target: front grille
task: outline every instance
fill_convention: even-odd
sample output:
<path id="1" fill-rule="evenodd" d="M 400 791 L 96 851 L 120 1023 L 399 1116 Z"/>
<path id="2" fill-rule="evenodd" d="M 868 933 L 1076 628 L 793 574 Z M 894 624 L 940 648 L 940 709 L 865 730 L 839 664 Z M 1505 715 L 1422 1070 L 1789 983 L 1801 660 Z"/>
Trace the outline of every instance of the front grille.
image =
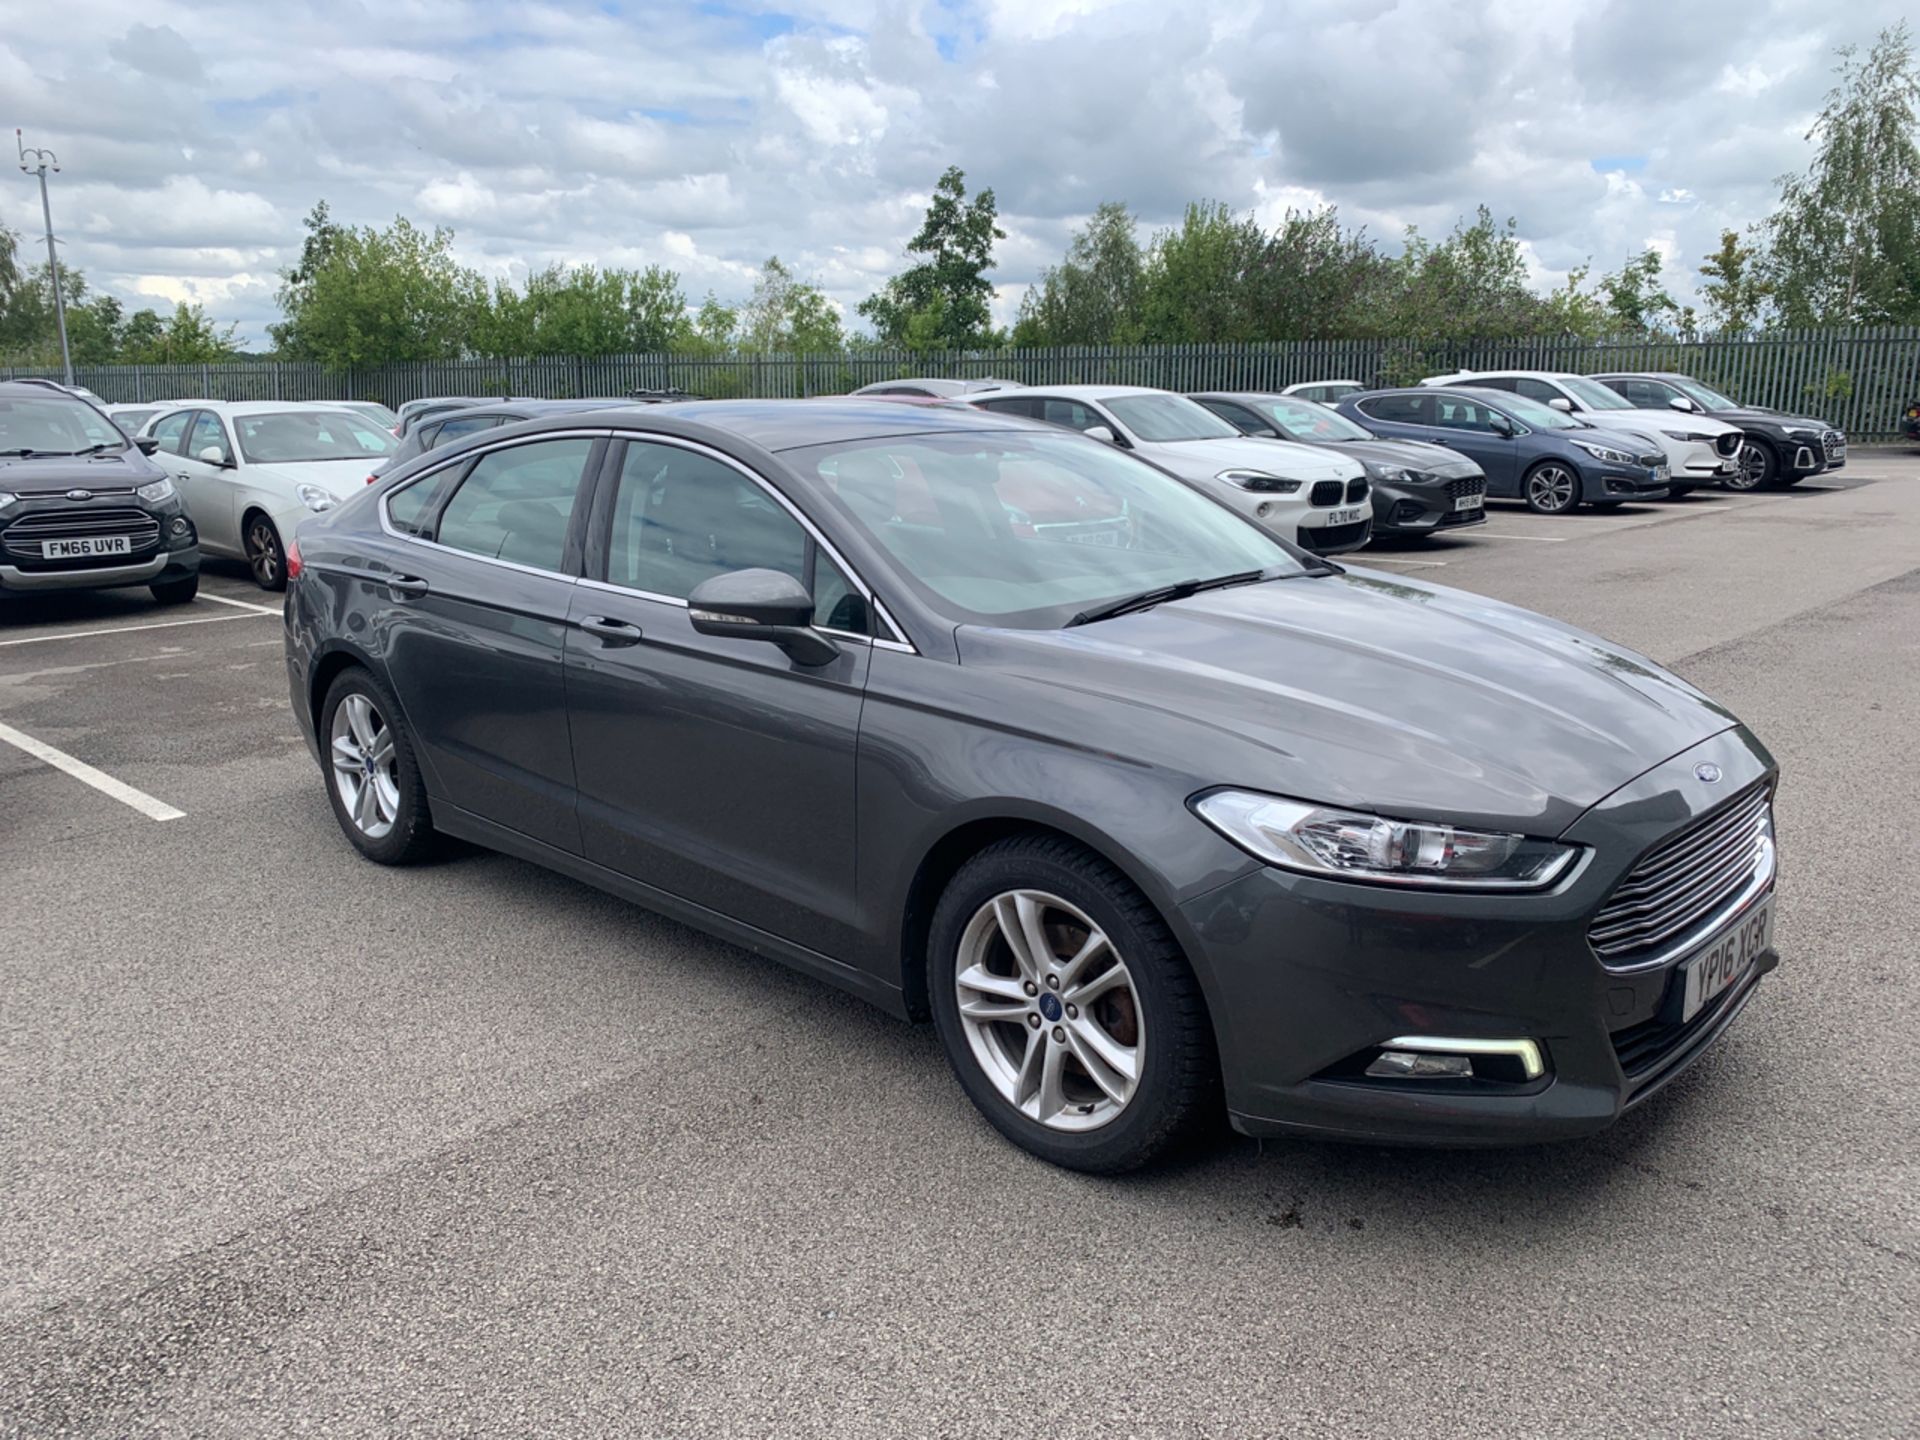
<path id="1" fill-rule="evenodd" d="M 1837 430 L 1828 430 L 1823 434 L 1822 441 L 1825 458 L 1830 461 L 1845 453 L 1845 436 Z"/>
<path id="2" fill-rule="evenodd" d="M 1345 494 L 1346 501 L 1350 504 L 1357 503 L 1366 499 L 1369 493 L 1369 485 L 1367 479 L 1359 478 L 1348 482 Z"/>
<path id="3" fill-rule="evenodd" d="M 1456 502 L 1465 496 L 1482 495 L 1486 492 L 1486 481 L 1480 477 L 1465 477 L 1448 482 L 1446 492 L 1450 500 Z"/>
<path id="4" fill-rule="evenodd" d="M 1666 463 L 1665 454 L 1655 453 L 1637 456 L 1637 464 L 1649 468 L 1656 468 Z"/>
<path id="5" fill-rule="evenodd" d="M 1731 457 L 1738 453 L 1744 440 L 1744 431 L 1733 430 L 1715 437 L 1715 450 L 1721 457 Z"/>
<path id="6" fill-rule="evenodd" d="M 1356 544 L 1365 538 L 1370 523 L 1366 518 L 1354 523 L 1314 528 L 1300 528 L 1299 533 L 1299 542 L 1304 548 L 1317 553 L 1327 553 L 1340 548 Z"/>
<path id="7" fill-rule="evenodd" d="M 1317 507 L 1335 506 L 1341 504 L 1345 488 L 1344 483 L 1336 480 L 1315 482 L 1310 491 L 1310 503 Z"/>
<path id="8" fill-rule="evenodd" d="M 1610 1036 L 1621 1070 L 1630 1081 L 1640 1081 L 1659 1069 L 1716 1021 L 1752 987 L 1758 976 L 1749 976 L 1718 996 L 1690 1020 L 1683 1023 L 1656 1017 L 1615 1032 Z M 1673 983 L 1684 984 L 1684 980 L 1676 976 Z"/>
<path id="9" fill-rule="evenodd" d="M 1742 890 L 1761 865 L 1772 843 L 1771 791 L 1764 781 L 1646 853 L 1621 881 L 1588 926 L 1589 942 L 1606 963 L 1622 966 L 1643 959 L 1684 940 Z"/>
<path id="10" fill-rule="evenodd" d="M 78 509 L 43 511 L 21 516 L 0 535 L 0 546 L 9 558 L 22 563 L 20 568 L 39 571 L 69 568 L 90 568 L 129 562 L 160 545 L 160 522 L 147 512 L 136 509 Z M 46 559 L 42 542 L 51 540 L 125 535 L 131 544 L 128 556 L 98 556 L 75 559 Z"/>

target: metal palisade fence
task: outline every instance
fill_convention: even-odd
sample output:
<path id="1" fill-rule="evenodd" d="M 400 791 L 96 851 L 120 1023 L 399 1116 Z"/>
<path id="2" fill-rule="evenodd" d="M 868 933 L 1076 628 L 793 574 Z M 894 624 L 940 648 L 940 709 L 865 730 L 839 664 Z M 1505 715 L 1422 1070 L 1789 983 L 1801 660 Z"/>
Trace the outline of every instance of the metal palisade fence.
<path id="1" fill-rule="evenodd" d="M 960 353 L 857 349 L 828 354 L 627 355 L 440 361 L 336 371 L 301 362 L 249 361 L 207 365 L 76 367 L 76 380 L 114 404 L 189 398 L 292 400 L 371 399 L 394 405 L 421 396 L 622 396 L 637 390 L 677 389 L 712 398 L 834 395 L 877 381 L 919 375 L 998 379 L 1025 384 L 1099 383 L 1148 385 L 1175 389 L 1276 389 L 1298 382 L 1347 378 L 1369 386 L 1410 383 L 1425 376 L 1465 369 L 1520 368 L 1582 372 L 1653 370 L 1687 373 L 1748 404 L 1813 414 L 1861 440 L 1896 437 L 1904 405 L 1920 396 L 1920 327 L 1872 329 L 1779 331 L 1696 338 L 1588 341 L 1576 338 L 1423 341 L 1370 339 L 1165 346 L 1037 348 Z M 0 378 L 58 374 L 48 369 L 0 367 Z"/>

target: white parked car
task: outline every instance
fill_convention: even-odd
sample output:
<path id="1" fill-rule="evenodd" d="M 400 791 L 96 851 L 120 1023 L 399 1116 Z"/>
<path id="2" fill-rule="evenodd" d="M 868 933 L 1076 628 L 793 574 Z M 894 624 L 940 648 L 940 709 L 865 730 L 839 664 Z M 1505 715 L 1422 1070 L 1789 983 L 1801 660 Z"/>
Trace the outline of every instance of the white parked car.
<path id="1" fill-rule="evenodd" d="M 969 405 L 989 412 L 1018 415 L 1074 428 L 1151 461 L 1226 503 L 1274 534 L 1319 554 L 1356 550 L 1370 539 L 1373 513 L 1364 466 L 1351 457 L 1309 445 L 1281 445 L 1248 436 L 1187 397 L 1148 387 L 1078 385 L 1001 390 L 965 399 Z"/>
<path id="2" fill-rule="evenodd" d="M 100 406 L 119 429 L 129 437 L 138 436 L 145 425 L 161 411 L 162 407 L 158 402 L 140 404 L 112 404 Z"/>
<path id="3" fill-rule="evenodd" d="M 1473 372 L 1424 379 L 1422 385 L 1464 386 L 1513 392 L 1572 414 L 1602 428 L 1636 434 L 1665 450 L 1671 475 L 1670 499 L 1703 485 L 1722 483 L 1736 474 L 1745 433 L 1736 426 L 1704 416 L 1682 414 L 1670 408 L 1657 411 L 1636 408 L 1613 389 L 1589 377 L 1566 372 L 1511 371 Z"/>
<path id="4" fill-rule="evenodd" d="M 1367 388 L 1357 381 L 1346 379 L 1326 381 L 1298 383 L 1285 387 L 1280 393 L 1285 396 L 1308 400 L 1328 405 L 1332 405 L 1352 394 L 1361 393 Z"/>
<path id="5" fill-rule="evenodd" d="M 160 442 L 154 458 L 172 475 L 197 529 L 202 552 L 244 560 L 263 589 L 282 590 L 286 582 L 285 544 L 301 519 L 328 509 L 363 484 L 369 468 L 391 453 L 399 443 L 377 421 L 354 411 L 283 402 L 215 402 L 165 408 L 142 431 Z"/>

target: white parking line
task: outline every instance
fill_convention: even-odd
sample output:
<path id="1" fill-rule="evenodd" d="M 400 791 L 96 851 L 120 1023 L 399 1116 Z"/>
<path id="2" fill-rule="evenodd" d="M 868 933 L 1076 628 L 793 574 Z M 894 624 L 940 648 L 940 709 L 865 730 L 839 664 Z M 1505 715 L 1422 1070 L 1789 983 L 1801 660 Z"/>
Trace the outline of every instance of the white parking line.
<path id="1" fill-rule="evenodd" d="M 0 741 L 12 745 L 32 757 L 71 776 L 156 821 L 167 821 L 183 818 L 185 813 L 150 796 L 47 744 L 0 723 Z"/>
<path id="2" fill-rule="evenodd" d="M 280 616 L 284 613 L 279 607 L 266 606 L 208 593 L 202 592 L 196 597 L 200 600 L 210 601 L 261 614 Z"/>
<path id="3" fill-rule="evenodd" d="M 0 641 L 0 648 L 58 641 L 86 639 L 101 636 L 215 623 L 256 617 L 250 614 L 217 615 L 195 620 L 183 620 L 89 630 L 68 631 L 57 634 Z M 280 615 L 278 611 L 264 610 L 263 614 Z"/>
<path id="4" fill-rule="evenodd" d="M 1482 530 L 1473 533 L 1481 538 L 1536 541 L 1543 543 L 1565 543 L 1569 537 L 1561 537 L 1526 535 L 1521 535 L 1499 532 L 1490 532 Z"/>
<path id="5" fill-rule="evenodd" d="M 1367 564 L 1386 564 L 1420 568 L 1443 568 L 1450 562 L 1435 560 L 1411 560 L 1382 555 L 1368 555 L 1363 561 Z"/>

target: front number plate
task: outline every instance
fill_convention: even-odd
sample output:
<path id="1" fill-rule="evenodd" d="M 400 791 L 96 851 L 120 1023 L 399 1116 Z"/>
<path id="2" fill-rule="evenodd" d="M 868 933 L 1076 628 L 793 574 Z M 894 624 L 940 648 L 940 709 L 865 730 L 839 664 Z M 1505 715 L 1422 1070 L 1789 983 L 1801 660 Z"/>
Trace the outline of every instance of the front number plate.
<path id="1" fill-rule="evenodd" d="M 1364 518 L 1368 512 L 1365 508 L 1350 508 L 1336 509 L 1329 512 L 1326 519 L 1326 525 L 1335 526 L 1354 523 Z"/>
<path id="2" fill-rule="evenodd" d="M 1460 512 L 1480 511 L 1484 509 L 1485 495 L 1478 492 L 1457 497 L 1453 502 L 1453 510 Z"/>
<path id="3" fill-rule="evenodd" d="M 1748 972 L 1755 961 L 1770 946 L 1773 897 L 1768 895 L 1710 940 L 1704 948 L 1683 964 L 1684 994 L 1681 1022 L 1686 1023 Z"/>
<path id="4" fill-rule="evenodd" d="M 128 536 L 101 536 L 75 539 L 47 540 L 43 542 L 43 557 L 49 559 L 70 559 L 130 553 L 131 543 Z"/>

